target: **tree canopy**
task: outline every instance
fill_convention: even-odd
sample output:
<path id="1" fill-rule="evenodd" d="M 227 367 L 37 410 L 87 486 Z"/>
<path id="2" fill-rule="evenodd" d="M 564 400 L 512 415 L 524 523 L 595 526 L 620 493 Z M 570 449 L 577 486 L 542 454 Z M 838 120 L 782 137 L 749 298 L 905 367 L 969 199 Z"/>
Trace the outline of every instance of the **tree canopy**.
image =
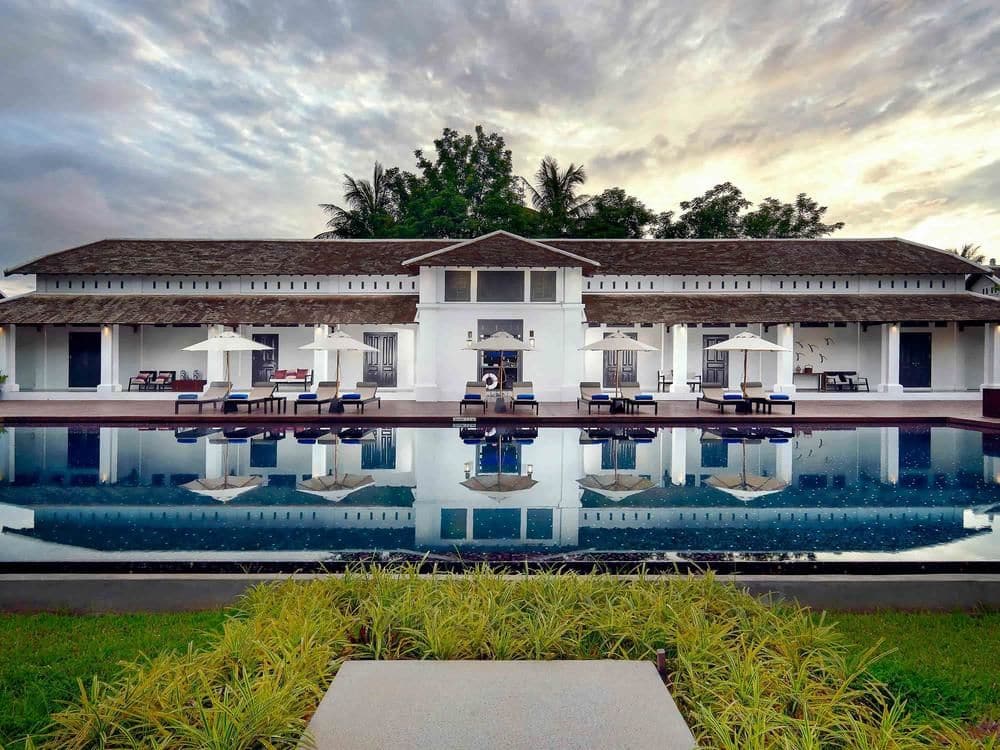
<path id="1" fill-rule="evenodd" d="M 370 180 L 344 175 L 342 203 L 320 204 L 328 216 L 327 229 L 318 238 L 470 238 L 501 229 L 529 237 L 640 238 L 651 234 L 658 238 L 736 238 L 821 237 L 843 228 L 843 222 L 823 223 L 827 209 L 802 192 L 789 204 L 768 196 L 755 207 L 732 182 L 720 183 L 696 198 L 680 202 L 680 214 L 670 210 L 657 215 L 642 202 L 619 187 L 609 188 L 592 197 L 582 192 L 587 176 L 584 166 L 572 163 L 563 170 L 552 156 L 543 157 L 531 182 L 514 174 L 512 154 L 502 135 L 476 127 L 472 135 L 445 128 L 430 154 L 416 149 L 414 173 L 375 163 Z"/>

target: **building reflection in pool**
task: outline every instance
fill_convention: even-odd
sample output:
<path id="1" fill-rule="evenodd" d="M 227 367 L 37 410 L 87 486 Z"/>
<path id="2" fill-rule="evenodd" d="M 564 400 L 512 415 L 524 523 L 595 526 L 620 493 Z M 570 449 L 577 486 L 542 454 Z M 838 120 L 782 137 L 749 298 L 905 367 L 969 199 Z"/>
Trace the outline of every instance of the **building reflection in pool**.
<path id="1" fill-rule="evenodd" d="M 884 427 L 835 429 L 677 427 L 658 429 L 621 427 L 593 429 L 479 428 L 179 428 L 175 429 L 14 427 L 0 435 L 0 560 L 4 562 L 106 560 L 321 560 L 346 553 L 404 550 L 419 554 L 545 555 L 626 554 L 639 556 L 800 555 L 819 560 L 845 555 L 855 559 L 1000 560 L 1000 543 L 993 531 L 1000 504 L 1000 454 L 990 436 L 953 428 Z"/>

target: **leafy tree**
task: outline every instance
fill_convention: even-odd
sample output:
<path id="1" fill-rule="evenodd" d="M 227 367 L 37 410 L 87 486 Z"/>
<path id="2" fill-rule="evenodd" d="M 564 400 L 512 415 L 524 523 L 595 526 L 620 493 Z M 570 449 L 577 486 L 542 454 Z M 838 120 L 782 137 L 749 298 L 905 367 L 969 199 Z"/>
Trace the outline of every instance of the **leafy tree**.
<path id="1" fill-rule="evenodd" d="M 326 226 L 331 230 L 320 234 L 316 238 L 372 238 L 393 236 L 397 210 L 395 185 L 399 178 L 398 168 L 385 169 L 379 162 L 375 162 L 371 181 L 344 174 L 344 206 L 333 204 L 320 204 L 321 208 L 330 216 Z"/>
<path id="2" fill-rule="evenodd" d="M 962 258 L 969 260 L 975 263 L 986 264 L 986 256 L 981 250 L 981 246 L 970 243 L 966 243 L 959 248 L 951 248 L 947 251 L 957 255 Z"/>
<path id="3" fill-rule="evenodd" d="M 586 180 L 586 175 L 583 165 L 570 164 L 566 171 L 560 171 L 557 160 L 547 155 L 542 161 L 536 173 L 534 185 L 525 181 L 532 204 L 538 212 L 540 221 L 539 229 L 542 235 L 554 237 L 572 234 L 580 219 L 586 215 L 589 200 L 588 196 L 578 194 L 578 190 Z"/>
<path id="4" fill-rule="evenodd" d="M 786 238 L 790 237 L 813 238 L 831 234 L 845 225 L 841 222 L 826 225 L 822 220 L 828 208 L 819 205 L 804 193 L 799 194 L 794 203 L 784 203 L 769 197 L 762 201 L 755 210 L 746 211 L 753 205 L 734 184 L 727 182 L 715 186 L 700 196 L 680 203 L 682 213 L 677 217 L 673 211 L 660 213 L 653 235 L 658 238 Z"/>
<path id="5" fill-rule="evenodd" d="M 525 210 L 523 189 L 520 181 L 513 173 L 512 156 L 502 136 L 496 133 L 486 134 L 481 126 L 476 126 L 475 135 L 463 135 L 449 128 L 444 129 L 442 137 L 434 141 L 434 154 L 432 159 L 419 150 L 415 151 L 418 175 L 404 174 L 401 187 L 403 216 L 401 231 L 405 236 L 424 237 L 472 237 L 500 229 L 521 233 L 529 232 L 533 223 L 530 213 Z"/>
<path id="6" fill-rule="evenodd" d="M 819 205 L 804 193 L 799 193 L 794 203 L 782 203 L 775 198 L 769 197 L 762 201 L 754 211 L 750 211 L 742 217 L 743 236 L 754 238 L 815 238 L 830 234 L 844 227 L 843 221 L 827 225 L 821 221 L 828 208 Z"/>
<path id="7" fill-rule="evenodd" d="M 645 236 L 646 228 L 656 220 L 656 215 L 637 198 L 628 195 L 623 188 L 615 187 L 604 191 L 590 200 L 586 213 L 577 223 L 577 228 L 573 235 L 585 238 L 641 238 Z"/>

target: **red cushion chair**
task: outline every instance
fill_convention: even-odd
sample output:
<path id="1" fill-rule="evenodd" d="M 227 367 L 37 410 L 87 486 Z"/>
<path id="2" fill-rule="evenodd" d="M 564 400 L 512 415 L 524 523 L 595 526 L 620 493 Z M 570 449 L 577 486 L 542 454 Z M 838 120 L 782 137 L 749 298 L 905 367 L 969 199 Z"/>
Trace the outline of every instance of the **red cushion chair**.
<path id="1" fill-rule="evenodd" d="M 285 379 L 287 376 L 287 370 L 275 370 L 273 374 L 273 379 Z"/>

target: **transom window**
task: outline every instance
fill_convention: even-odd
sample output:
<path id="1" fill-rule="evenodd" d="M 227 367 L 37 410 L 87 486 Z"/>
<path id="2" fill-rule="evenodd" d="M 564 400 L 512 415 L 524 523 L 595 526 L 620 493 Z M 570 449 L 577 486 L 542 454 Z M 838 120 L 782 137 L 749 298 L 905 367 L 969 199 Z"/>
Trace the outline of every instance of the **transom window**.
<path id="1" fill-rule="evenodd" d="M 524 271 L 502 271 L 478 271 L 477 276 L 477 301 L 484 302 L 524 302 Z"/>

